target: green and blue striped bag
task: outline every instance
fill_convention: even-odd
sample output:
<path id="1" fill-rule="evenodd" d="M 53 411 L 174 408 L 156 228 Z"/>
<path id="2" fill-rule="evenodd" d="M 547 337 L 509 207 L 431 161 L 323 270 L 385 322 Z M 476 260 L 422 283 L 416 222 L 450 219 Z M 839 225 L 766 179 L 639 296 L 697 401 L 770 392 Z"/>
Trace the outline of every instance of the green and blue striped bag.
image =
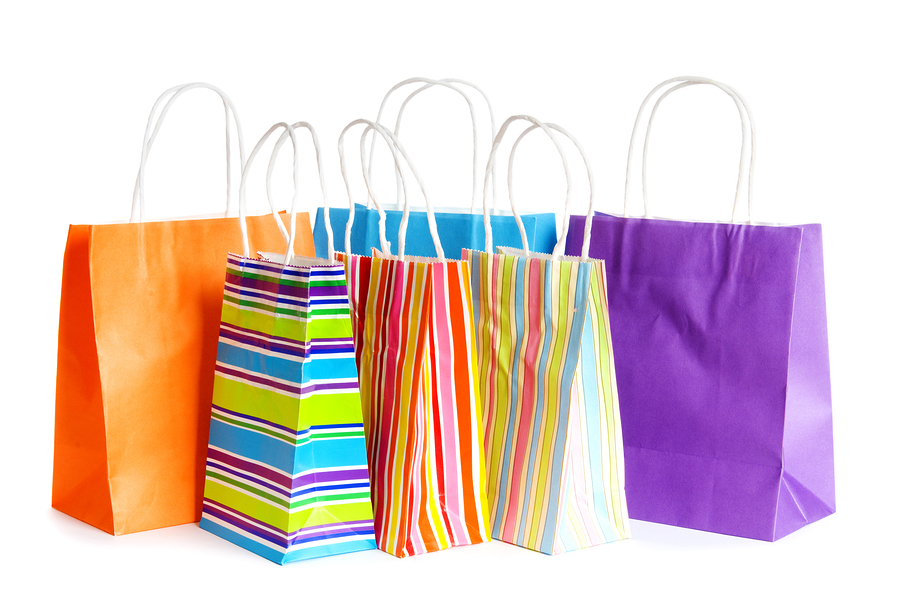
<path id="1" fill-rule="evenodd" d="M 229 254 L 214 383 L 201 528 L 278 563 L 376 548 L 361 406 L 344 265 L 330 260 L 291 257 L 295 234 L 293 225 L 287 256 L 263 254 L 263 259 L 250 258 L 246 234 L 243 255 Z M 301 125 L 278 124 L 268 131 L 248 158 L 244 174 L 264 141 L 277 127 L 284 127 L 297 148 L 293 128 Z M 243 227 L 245 178 L 241 182 L 241 218 Z"/>

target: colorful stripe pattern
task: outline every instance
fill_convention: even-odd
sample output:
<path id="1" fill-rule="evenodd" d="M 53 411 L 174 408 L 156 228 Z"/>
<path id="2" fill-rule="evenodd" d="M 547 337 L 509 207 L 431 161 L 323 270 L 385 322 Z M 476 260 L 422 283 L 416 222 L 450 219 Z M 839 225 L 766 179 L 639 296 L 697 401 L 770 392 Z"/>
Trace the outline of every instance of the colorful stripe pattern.
<path id="1" fill-rule="evenodd" d="M 364 433 L 344 265 L 297 267 L 229 255 L 217 356 L 201 527 L 277 563 L 375 548 L 374 531 Z"/>
<path id="2" fill-rule="evenodd" d="M 487 486 L 493 537 L 550 555 L 630 537 L 624 491 L 622 438 L 609 327 L 604 266 L 602 261 L 552 260 L 548 258 L 528 258 L 466 250 L 463 258 L 472 263 L 474 308 L 481 388 L 484 392 Z"/>
<path id="3" fill-rule="evenodd" d="M 357 348 L 360 388 L 368 446 L 376 540 L 380 549 L 402 557 L 491 540 L 487 528 L 481 399 L 477 378 L 469 265 L 463 262 L 417 262 L 337 254 L 346 263 Z"/>

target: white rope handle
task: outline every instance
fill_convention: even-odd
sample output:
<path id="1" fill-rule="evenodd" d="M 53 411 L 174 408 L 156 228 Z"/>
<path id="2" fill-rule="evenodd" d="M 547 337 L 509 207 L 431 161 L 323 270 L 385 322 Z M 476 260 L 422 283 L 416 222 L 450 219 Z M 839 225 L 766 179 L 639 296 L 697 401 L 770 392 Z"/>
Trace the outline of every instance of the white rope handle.
<path id="1" fill-rule="evenodd" d="M 746 132 L 749 124 L 749 137 L 750 153 L 747 180 L 747 204 L 748 222 L 752 224 L 753 183 L 755 170 L 755 147 L 756 143 L 755 124 L 749 106 L 741 95 L 731 87 L 719 82 L 714 82 L 710 84 L 722 89 L 731 96 L 737 106 L 742 125 L 742 143 L 738 169 L 738 178 L 732 215 L 732 223 L 737 223 L 737 217 L 741 188 L 744 175 L 744 169 L 747 143 L 748 139 Z M 674 91 L 689 86 L 702 84 L 707 82 L 687 81 L 671 88 L 661 95 L 655 103 L 648 120 L 643 152 L 642 175 L 642 187 L 645 210 L 645 216 L 649 217 L 649 211 L 647 199 L 646 169 L 650 134 L 652 124 L 659 106 L 664 99 Z"/>
<path id="2" fill-rule="evenodd" d="M 318 175 L 324 210 L 324 217 L 328 243 L 327 250 L 327 258 L 333 259 L 334 254 L 333 231 L 330 222 L 329 205 L 319 141 L 315 130 L 312 125 L 305 121 L 299 121 L 290 126 L 295 130 L 304 128 L 309 131 L 315 151 Z M 272 199 L 271 180 L 277 156 L 281 148 L 289 136 L 287 129 L 277 140 L 271 153 L 266 176 L 266 188 L 268 201 L 273 212 L 275 211 Z M 279 219 L 278 223 L 283 230 L 283 225 Z"/>
<path id="3" fill-rule="evenodd" d="M 416 90 L 405 99 L 398 111 L 394 131 L 394 136 L 399 136 L 399 128 L 403 113 L 408 102 L 422 91 L 436 86 L 445 87 L 458 93 L 466 102 L 468 106 L 472 125 L 473 151 L 471 210 L 474 210 L 478 159 L 477 124 L 473 105 L 469 96 L 453 84 L 460 83 L 474 88 L 487 100 L 487 98 L 481 90 L 472 84 L 458 80 L 443 79 L 437 80 L 427 78 L 415 77 L 402 81 L 391 88 L 384 96 L 375 121 L 380 124 L 386 103 L 393 92 L 402 87 L 414 83 L 424 83 L 425 85 Z M 368 178 L 372 180 L 373 159 L 376 146 L 374 140 L 369 152 L 368 171 Z M 397 194 L 397 205 L 400 205 L 400 173 L 395 163 L 395 178 Z M 493 135 L 493 114 L 492 109 L 488 100 L 488 105 L 491 115 Z M 371 196 L 367 202 L 367 208 L 371 200 Z"/>
<path id="4" fill-rule="evenodd" d="M 410 160 L 404 148 L 392 133 L 380 124 L 364 119 L 357 119 L 348 124 L 342 131 L 339 137 L 338 144 L 341 171 L 347 191 L 350 207 L 350 213 L 345 232 L 345 252 L 350 253 L 350 234 L 355 215 L 354 203 L 348 177 L 346 171 L 346 163 L 344 159 L 343 140 L 347 131 L 354 126 L 364 124 L 379 133 L 386 141 L 394 159 L 395 163 L 399 165 L 398 151 L 403 158 L 417 182 L 424 197 L 429 228 L 435 247 L 438 261 L 444 261 L 445 257 L 438 234 L 433 210 L 425 186 L 414 165 Z M 401 172 L 401 182 L 405 201 L 403 214 L 398 235 L 398 259 L 403 261 L 405 257 L 405 247 L 406 229 L 409 211 L 409 197 L 407 193 L 405 180 Z M 372 198 L 379 213 L 379 231 L 383 252 L 390 253 L 389 245 L 386 240 L 385 231 L 386 215 L 377 200 L 363 164 L 363 177 L 369 194 Z M 366 134 L 366 130 L 361 137 L 361 158 L 364 157 L 364 145 L 362 141 Z"/>
<path id="5" fill-rule="evenodd" d="M 493 108 L 487 95 L 480 87 L 468 81 L 456 78 L 441 78 L 441 82 L 464 85 L 473 89 L 481 95 L 487 107 L 491 128 L 491 141 L 496 136 L 496 128 Z M 409 102 L 420 93 L 434 86 L 434 84 L 425 84 L 407 96 L 399 108 L 394 129 L 394 134 L 399 137 L 401 120 L 404 112 Z M 470 212 L 474 214 L 476 198 L 477 164 L 478 158 L 477 145 L 473 145 L 473 173 Z M 492 173 L 492 214 L 496 215 L 496 164 Z M 473 120 L 473 131 L 477 132 L 476 126 L 477 122 Z M 399 180 L 398 182 L 398 205 L 399 203 Z"/>
<path id="6" fill-rule="evenodd" d="M 668 95 L 677 90 L 688 86 L 702 84 L 715 86 L 730 96 L 736 105 L 741 122 L 742 142 L 738 170 L 738 178 L 732 215 L 732 222 L 736 222 L 738 208 L 740 201 L 740 194 L 745 172 L 745 158 L 749 140 L 748 199 L 748 218 L 752 224 L 752 185 L 755 168 L 755 122 L 746 100 L 735 90 L 729 86 L 710 78 L 695 76 L 682 76 L 667 80 L 659 84 L 646 96 L 639 109 L 634 125 L 630 142 L 626 167 L 626 183 L 623 207 L 623 215 L 627 216 L 627 198 L 634 144 L 643 112 L 650 99 L 661 89 L 668 85 L 677 84 L 662 94 L 653 107 L 648 122 L 643 152 L 642 178 L 645 218 L 650 216 L 646 187 L 646 166 L 649 143 L 649 135 L 658 106 Z"/>
<path id="7" fill-rule="evenodd" d="M 242 171 L 241 181 L 239 189 L 239 214 L 243 247 L 243 257 L 250 257 L 250 251 L 246 219 L 246 186 L 249 170 L 255 157 L 271 134 L 279 128 L 284 128 L 290 137 L 293 147 L 293 170 L 294 192 L 291 208 L 290 217 L 291 223 L 289 236 L 285 238 L 288 246 L 285 255 L 284 266 L 288 265 L 293 257 L 293 250 L 296 233 L 296 214 L 299 191 L 299 160 L 298 145 L 295 132 L 292 126 L 284 122 L 279 122 L 271 127 L 260 139 L 249 155 Z M 281 222 L 277 212 L 272 205 L 272 215 L 277 222 Z M 285 233 L 283 226 L 280 229 L 284 237 Z"/>
<path id="8" fill-rule="evenodd" d="M 516 115 L 508 118 L 502 125 L 493 142 L 492 147 L 485 170 L 485 176 L 483 192 L 483 206 L 485 230 L 485 251 L 489 253 L 493 252 L 492 232 L 489 214 L 487 210 L 487 199 L 488 183 L 491 177 L 491 168 L 495 160 L 496 153 L 510 124 L 519 120 L 525 120 L 542 129 L 551 140 L 558 150 L 566 177 L 566 194 L 565 207 L 567 212 L 571 194 L 571 178 L 565 154 L 557 139 L 549 127 L 532 116 L 524 115 Z M 523 249 L 527 256 L 530 252 L 524 225 L 511 198 L 510 197 L 512 211 L 520 232 L 523 244 Z M 552 258 L 557 259 L 561 253 L 564 243 L 564 238 L 560 238 L 553 251 Z"/>
<path id="9" fill-rule="evenodd" d="M 589 191 L 589 204 L 584 227 L 581 260 L 587 262 L 589 250 L 592 225 L 592 220 L 594 213 L 594 183 L 592 170 L 583 147 L 575 137 L 562 127 L 552 123 L 545 123 L 546 127 L 559 132 L 567 137 L 573 144 L 579 152 L 583 160 L 586 169 Z M 513 190 L 512 183 L 513 163 L 516 150 L 522 139 L 540 126 L 532 125 L 520 134 L 513 145 L 510 154 L 508 168 L 508 190 L 511 204 L 513 204 Z M 561 251 L 564 247 L 567 236 L 569 221 L 569 208 L 566 204 L 563 217 L 563 229 L 553 253 Z"/>
<path id="10" fill-rule="evenodd" d="M 198 82 L 171 87 L 160 95 L 152 107 L 143 138 L 141 161 L 135 183 L 130 222 L 142 222 L 144 211 L 144 175 L 148 156 L 164 119 L 174 102 L 183 94 L 191 89 L 200 88 L 209 89 L 218 94 L 223 103 L 225 112 L 226 156 L 226 192 L 227 196 L 225 216 L 229 215 L 231 208 L 231 160 L 229 118 L 229 114 L 233 117 L 238 138 L 241 170 L 244 165 L 244 146 L 242 130 L 238 115 L 230 98 L 218 88 L 206 83 Z M 171 95 L 160 113 L 153 126 L 157 110 L 164 99 Z"/>

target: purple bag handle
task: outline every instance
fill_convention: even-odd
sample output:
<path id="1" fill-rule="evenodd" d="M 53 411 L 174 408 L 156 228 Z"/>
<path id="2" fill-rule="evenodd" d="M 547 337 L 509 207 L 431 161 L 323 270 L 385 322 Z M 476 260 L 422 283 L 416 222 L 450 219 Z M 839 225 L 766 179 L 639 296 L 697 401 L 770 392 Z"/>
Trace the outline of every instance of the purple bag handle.
<path id="1" fill-rule="evenodd" d="M 748 154 L 746 148 L 748 141 L 747 131 L 749 128 L 749 141 L 748 198 L 747 202 L 748 220 L 752 224 L 752 195 L 755 166 L 755 123 L 748 104 L 741 94 L 729 86 L 713 79 L 696 76 L 682 76 L 667 80 L 654 87 L 645 98 L 640 107 L 633 128 L 629 148 L 626 169 L 626 182 L 623 203 L 623 216 L 627 216 L 627 202 L 628 186 L 634 145 L 643 112 L 650 99 L 662 88 L 673 83 L 678 83 L 662 94 L 655 103 L 648 120 L 643 151 L 642 174 L 642 188 L 644 204 L 644 217 L 650 217 L 647 195 L 646 170 L 650 131 L 654 117 L 661 102 L 671 93 L 682 88 L 699 84 L 712 85 L 720 89 L 732 98 L 738 110 L 742 126 L 742 144 L 738 172 L 738 178 L 732 215 L 732 222 L 736 224 L 741 188 L 744 177 L 745 155 Z"/>

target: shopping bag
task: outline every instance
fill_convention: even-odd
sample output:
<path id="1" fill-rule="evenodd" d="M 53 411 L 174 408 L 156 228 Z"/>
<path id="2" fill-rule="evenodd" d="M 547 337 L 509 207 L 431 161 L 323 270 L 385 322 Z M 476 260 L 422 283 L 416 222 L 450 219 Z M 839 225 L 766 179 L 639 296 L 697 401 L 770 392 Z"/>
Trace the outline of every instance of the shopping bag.
<path id="1" fill-rule="evenodd" d="M 492 537 L 550 555 L 628 538 L 630 533 L 623 481 L 622 440 L 607 305 L 604 261 L 587 259 L 587 249 L 572 257 L 560 257 L 564 236 L 552 255 L 501 248 L 499 254 L 468 250 L 463 255 L 471 264 L 480 382 L 483 391 L 487 481 Z M 560 131 L 572 140 L 584 159 L 591 188 L 589 215 L 594 212 L 591 169 L 578 142 L 560 127 L 525 116 L 513 116 L 503 124 L 493 146 L 489 166 L 510 123 L 523 119 L 534 124 L 515 141 L 510 156 L 510 175 L 516 148 L 523 137 L 538 126 L 548 134 L 560 153 L 567 178 L 569 173 L 564 154 L 550 129 Z M 492 221 L 485 205 L 484 220 L 490 237 Z M 568 214 L 568 186 L 564 217 Z M 591 224 L 588 220 L 585 235 L 589 236 Z"/>
<path id="2" fill-rule="evenodd" d="M 347 267 L 348 281 L 371 480 L 376 542 L 381 550 L 402 557 L 488 541 L 485 510 L 483 441 L 481 419 L 481 396 L 476 376 L 469 264 L 444 258 L 427 195 L 420 182 L 438 255 L 434 260 L 405 256 L 405 233 L 401 227 L 397 256 L 378 253 L 375 257 L 338 254 Z M 366 124 L 388 140 L 396 162 L 402 154 L 415 176 L 415 171 L 398 141 L 384 127 L 366 120 L 355 120 L 344 129 L 338 142 L 348 196 L 352 193 L 343 166 L 343 138 L 348 129 L 358 124 Z"/>
<path id="3" fill-rule="evenodd" d="M 190 84 L 169 89 L 155 104 L 148 123 L 130 223 L 70 226 L 64 258 L 60 310 L 52 499 L 52 507 L 110 533 L 121 534 L 198 521 L 200 517 L 210 402 L 223 279 L 221 261 L 228 249 L 241 244 L 238 218 L 190 219 L 141 223 L 141 187 L 147 156 L 165 113 L 180 95 L 199 86 L 217 91 L 225 104 L 226 116 L 234 115 L 243 160 L 241 131 L 232 103 L 220 90 L 205 84 Z M 248 232 L 263 246 L 284 245 L 284 238 L 268 216 L 247 218 Z M 313 248 L 308 216 L 301 216 L 299 229 L 310 234 L 299 237 L 298 252 L 309 254 Z M 154 116 L 163 100 L 171 95 L 153 129 Z"/>
<path id="4" fill-rule="evenodd" d="M 228 255 L 215 374 L 202 516 L 200 527 L 279 564 L 299 560 L 376 548 L 375 544 L 358 380 L 350 324 L 344 264 L 340 261 L 292 256 L 290 242 L 285 255 L 261 254 L 262 259 L 251 258 L 249 244 L 245 236 L 243 256 Z M 294 145 L 294 199 L 291 216 L 296 213 L 298 178 L 295 128 L 308 127 L 316 149 L 325 208 L 327 204 L 315 131 L 307 122 L 276 124 L 264 135 L 249 156 L 240 188 L 242 220 L 247 172 L 260 148 L 275 129 L 283 128 Z"/>
<path id="5" fill-rule="evenodd" d="M 593 216 L 589 255 L 607 261 L 611 324 L 621 405 L 629 508 L 632 518 L 763 540 L 773 541 L 835 511 L 832 425 L 821 225 L 775 226 L 730 223 L 707 223 Z M 738 93 L 728 86 L 703 78 L 674 78 L 655 88 L 640 107 L 638 122 L 649 99 L 662 87 L 681 82 L 658 99 L 685 85 L 713 84 L 733 98 L 752 137 L 752 117 Z M 581 248 L 583 217 L 572 217 L 567 242 L 568 253 Z"/>
<path id="6" fill-rule="evenodd" d="M 423 91 L 435 86 L 448 88 L 460 94 L 467 103 L 472 121 L 473 137 L 473 165 L 471 205 L 469 209 L 455 207 L 436 209 L 434 215 L 438 233 L 447 258 L 460 259 L 462 249 L 482 249 L 485 238 L 483 219 L 480 212 L 475 212 L 475 193 L 478 164 L 478 132 L 473 104 L 468 96 L 458 86 L 463 85 L 473 88 L 484 98 L 490 115 L 492 137 L 494 133 L 493 114 L 490 103 L 483 91 L 473 84 L 457 79 L 434 80 L 425 78 L 411 78 L 396 85 L 387 92 L 380 106 L 376 122 L 380 122 L 387 101 L 393 92 L 402 87 L 414 83 L 424 84 L 405 99 L 398 112 L 394 129 L 399 136 L 402 114 L 409 101 Z M 379 248 L 381 243 L 378 226 L 381 214 L 371 206 L 371 196 L 367 205 L 356 204 L 349 252 L 359 255 L 371 255 L 371 248 Z M 530 249 L 545 252 L 551 251 L 557 240 L 555 213 L 527 213 L 520 216 Z M 429 234 L 428 218 L 425 212 L 419 210 L 408 213 L 408 230 L 410 234 L 406 242 L 408 254 L 424 257 L 435 257 L 437 252 Z M 494 209 L 492 221 L 496 246 L 520 247 L 522 243 L 516 220 L 511 214 Z M 400 193 L 399 171 L 397 173 L 397 202 L 392 208 L 382 204 L 386 219 L 387 239 L 395 250 L 398 243 L 399 225 L 403 215 Z M 330 224 L 335 232 L 344 232 L 349 218 L 349 209 L 332 208 Z M 317 214 L 314 230 L 317 252 L 324 253 L 326 238 L 321 208 Z M 369 151 L 367 174 L 372 179 L 372 157 L 375 147 L 374 143 Z M 343 241 L 339 239 L 336 248 L 342 252 L 347 251 Z"/>

